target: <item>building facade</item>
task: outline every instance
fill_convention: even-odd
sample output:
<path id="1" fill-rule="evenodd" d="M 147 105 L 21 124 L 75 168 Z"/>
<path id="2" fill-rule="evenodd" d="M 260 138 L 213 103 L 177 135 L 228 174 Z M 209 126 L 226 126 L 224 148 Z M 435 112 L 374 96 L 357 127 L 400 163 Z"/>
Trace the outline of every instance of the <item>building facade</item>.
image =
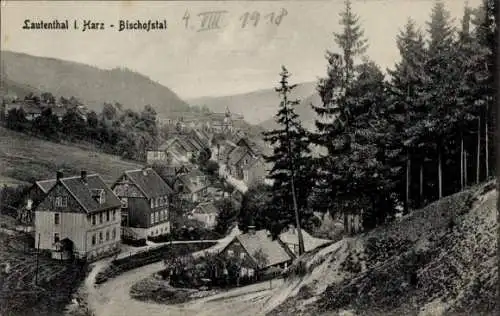
<path id="1" fill-rule="evenodd" d="M 93 260 L 119 251 L 120 239 L 120 210 L 121 204 L 119 199 L 97 174 L 87 175 L 86 171 L 82 171 L 80 176 L 75 177 L 63 178 L 62 173 L 58 173 L 53 185 L 41 202 L 36 206 L 34 222 L 35 232 L 35 246 L 55 252 L 59 251 L 58 246 L 63 239 L 72 245 L 72 251 L 75 257 L 89 260 Z"/>
<path id="2" fill-rule="evenodd" d="M 170 202 L 172 198 L 173 190 L 152 168 L 145 168 L 140 170 L 134 170 L 126 171 L 115 183 L 112 188 L 114 193 L 121 199 L 123 235 L 130 238 L 137 239 L 144 239 L 150 236 L 156 236 L 166 234 L 170 232 Z"/>

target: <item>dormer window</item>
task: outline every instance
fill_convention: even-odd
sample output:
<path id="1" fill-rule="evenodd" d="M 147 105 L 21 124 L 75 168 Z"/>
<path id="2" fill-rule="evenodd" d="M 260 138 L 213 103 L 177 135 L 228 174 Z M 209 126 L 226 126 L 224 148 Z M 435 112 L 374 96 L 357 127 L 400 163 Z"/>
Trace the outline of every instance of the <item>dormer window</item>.
<path id="1" fill-rule="evenodd" d="M 55 206 L 58 207 L 67 207 L 67 197 L 65 196 L 58 196 L 57 198 L 56 196 L 55 202 Z"/>
<path id="2" fill-rule="evenodd" d="M 93 189 L 91 190 L 92 198 L 100 204 L 106 203 L 105 202 L 105 191 L 102 189 Z"/>

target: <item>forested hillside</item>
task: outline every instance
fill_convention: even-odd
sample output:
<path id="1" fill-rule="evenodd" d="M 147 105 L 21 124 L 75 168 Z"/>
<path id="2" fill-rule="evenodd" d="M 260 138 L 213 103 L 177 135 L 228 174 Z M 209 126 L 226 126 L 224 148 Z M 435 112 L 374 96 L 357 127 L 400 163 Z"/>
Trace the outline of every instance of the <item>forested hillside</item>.
<path id="1" fill-rule="evenodd" d="M 33 56 L 21 53 L 6 51 L 1 51 L 1 58 L 2 71 L 1 78 L 2 93 L 17 94 L 20 99 L 25 96 L 24 91 L 36 93 L 47 92 L 68 98 L 73 96 L 84 102 L 90 109 L 101 112 L 104 102 L 121 103 L 125 109 L 140 110 L 146 105 L 152 105 L 158 113 L 165 116 L 172 112 L 190 111 L 189 106 L 168 88 L 136 72 L 126 69 L 119 69 L 105 70 L 79 63 L 43 57 Z"/>
<path id="2" fill-rule="evenodd" d="M 465 7 L 459 28 L 454 28 L 449 12 L 441 1 L 436 2 L 425 25 L 421 26 L 409 19 L 395 40 L 401 57 L 387 75 L 365 54 L 369 43 L 364 34 L 360 19 L 353 11 L 349 0 L 340 15 L 341 31 L 334 34 L 334 40 L 339 49 L 327 53 L 328 68 L 325 76 L 318 84 L 318 92 L 321 100 L 313 104 L 316 114 L 316 131 L 307 133 L 293 109 L 300 103 L 293 95 L 293 77 L 281 75 L 281 83 L 289 88 L 279 90 L 283 106 L 279 110 L 276 123 L 278 128 L 268 132 L 268 141 L 275 147 L 273 174 L 280 178 L 266 194 L 255 194 L 244 200 L 242 214 L 254 214 L 256 226 L 276 230 L 295 223 L 299 217 L 302 224 L 309 228 L 312 210 L 344 217 L 345 229 L 350 229 L 347 219 L 355 217 L 360 219 L 364 230 L 369 230 L 392 221 L 401 209 L 404 214 L 490 178 L 495 174 L 494 165 L 495 158 L 493 136 L 496 112 L 496 48 L 497 32 L 495 18 L 496 2 L 486 0 L 477 8 Z M 317 157 L 309 154 L 310 147 L 300 145 L 306 139 L 312 144 L 325 150 L 326 154 Z M 283 185 L 287 190 L 280 198 L 279 216 L 275 210 L 277 192 L 283 192 Z"/>

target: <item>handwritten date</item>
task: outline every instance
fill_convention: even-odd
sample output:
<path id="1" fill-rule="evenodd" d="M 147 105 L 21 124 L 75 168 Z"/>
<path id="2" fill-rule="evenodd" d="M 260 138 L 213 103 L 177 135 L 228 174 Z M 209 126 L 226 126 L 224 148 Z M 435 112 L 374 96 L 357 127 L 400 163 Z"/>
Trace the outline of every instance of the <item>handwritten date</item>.
<path id="1" fill-rule="evenodd" d="M 241 28 L 253 27 L 257 27 L 261 21 L 267 21 L 268 24 L 273 24 L 277 26 L 281 24 L 283 19 L 289 12 L 283 8 L 278 12 L 272 12 L 264 15 L 257 11 L 247 12 L 240 16 L 239 20 L 241 23 Z M 223 28 L 226 25 L 224 24 L 228 11 L 222 10 L 214 10 L 212 11 L 205 11 L 197 14 L 198 22 L 197 20 L 198 32 L 205 31 L 215 30 Z M 186 29 L 195 29 L 190 24 L 191 15 L 187 9 L 182 19 L 182 20 Z"/>
<path id="2" fill-rule="evenodd" d="M 261 17 L 261 13 L 257 11 L 253 11 L 252 13 L 246 12 L 240 17 L 240 21 L 242 21 L 241 27 L 244 28 L 250 25 L 256 28 L 260 21 Z M 267 20 L 269 24 L 274 24 L 278 26 L 280 25 L 283 19 L 288 13 L 286 9 L 282 8 L 280 13 L 273 12 L 263 16 L 263 20 Z"/>

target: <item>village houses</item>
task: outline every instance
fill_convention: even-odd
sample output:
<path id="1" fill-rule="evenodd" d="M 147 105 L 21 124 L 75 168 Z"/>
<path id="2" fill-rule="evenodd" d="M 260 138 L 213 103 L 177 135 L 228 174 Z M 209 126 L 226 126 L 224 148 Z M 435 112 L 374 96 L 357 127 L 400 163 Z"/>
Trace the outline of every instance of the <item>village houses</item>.
<path id="1" fill-rule="evenodd" d="M 126 171 L 112 186 L 113 192 L 121 199 L 122 217 L 123 236 L 134 239 L 145 239 L 150 236 L 155 236 L 170 233 L 170 222 L 169 213 L 173 190 L 152 168 L 145 168 L 143 169 Z"/>
<path id="2" fill-rule="evenodd" d="M 219 210 L 212 202 L 202 202 L 197 205 L 191 212 L 189 215 L 189 219 L 194 219 L 204 224 L 204 228 L 213 229 L 216 225 L 216 221 Z"/>
<path id="3" fill-rule="evenodd" d="M 265 230 L 255 231 L 254 227 L 250 227 L 247 233 L 236 236 L 218 255 L 228 258 L 238 258 L 241 263 L 241 276 L 244 277 L 246 276 L 251 277 L 258 273 L 264 273 L 272 268 L 285 269 L 290 265 L 295 257 L 293 253 L 278 239 L 273 240 L 269 232 Z"/>
<path id="4" fill-rule="evenodd" d="M 179 175 L 174 185 L 174 190 L 179 193 L 181 198 L 187 201 L 195 203 L 202 201 L 207 197 L 208 190 L 209 184 L 207 178 L 205 174 L 199 170 L 194 169 L 187 173 Z"/>
<path id="5" fill-rule="evenodd" d="M 53 254 L 70 251 L 75 257 L 93 260 L 119 251 L 120 239 L 120 213 L 121 203 L 119 199 L 97 174 L 87 175 L 87 171 L 82 171 L 80 176 L 68 177 L 64 178 L 62 172 L 58 172 L 55 180 L 39 181 L 34 188 L 35 193 L 39 187 L 41 193 L 45 195 L 35 207 L 34 225 L 35 229 L 35 244 L 41 249 L 51 250 Z"/>
<path id="6" fill-rule="evenodd" d="M 190 163 L 192 159 L 198 157 L 203 151 L 207 151 L 210 147 L 210 143 L 211 141 L 208 135 L 191 129 L 190 131 L 173 133 L 168 140 L 157 148 L 148 150 L 146 154 L 147 158 L 147 163 L 150 164 L 159 163 L 173 165 L 181 165 Z"/>

